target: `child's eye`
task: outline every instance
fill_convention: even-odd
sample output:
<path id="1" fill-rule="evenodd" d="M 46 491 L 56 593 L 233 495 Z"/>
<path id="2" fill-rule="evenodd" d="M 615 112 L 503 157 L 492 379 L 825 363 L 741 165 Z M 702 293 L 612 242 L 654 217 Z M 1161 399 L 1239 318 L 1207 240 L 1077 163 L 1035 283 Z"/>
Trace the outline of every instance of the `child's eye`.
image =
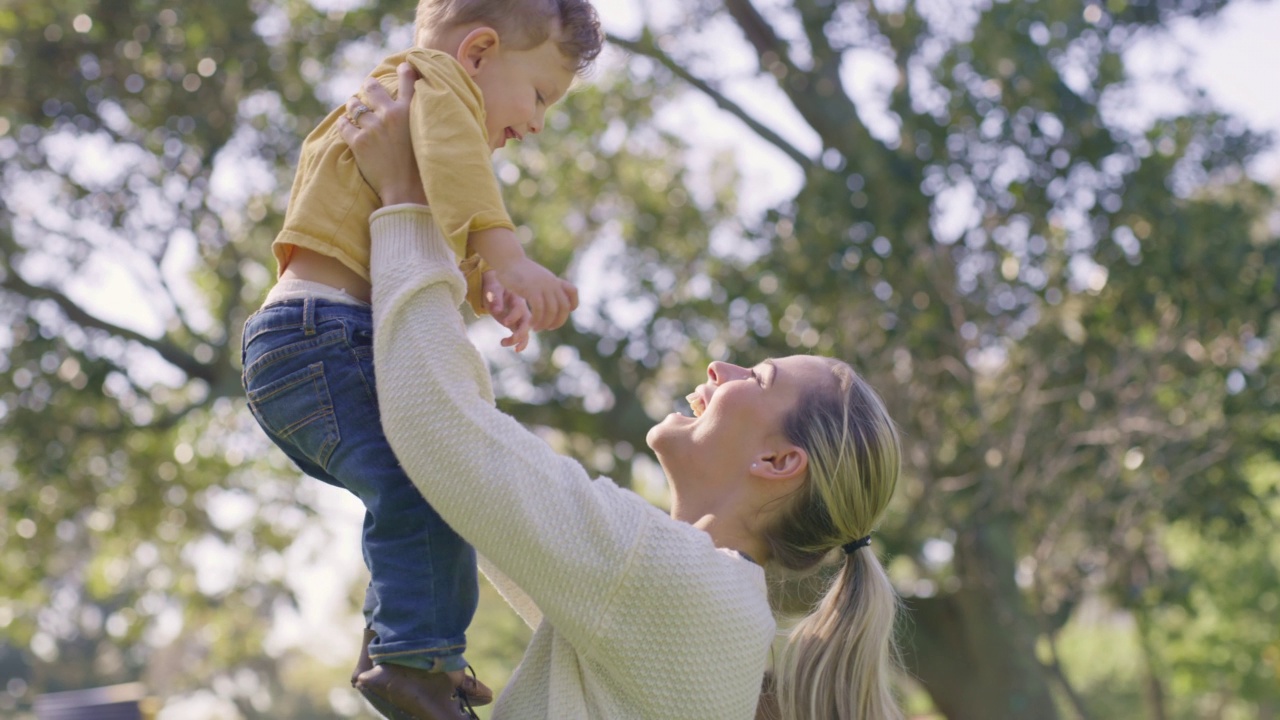
<path id="1" fill-rule="evenodd" d="M 545 104 L 543 96 L 539 91 L 535 91 L 536 100 L 538 104 Z"/>

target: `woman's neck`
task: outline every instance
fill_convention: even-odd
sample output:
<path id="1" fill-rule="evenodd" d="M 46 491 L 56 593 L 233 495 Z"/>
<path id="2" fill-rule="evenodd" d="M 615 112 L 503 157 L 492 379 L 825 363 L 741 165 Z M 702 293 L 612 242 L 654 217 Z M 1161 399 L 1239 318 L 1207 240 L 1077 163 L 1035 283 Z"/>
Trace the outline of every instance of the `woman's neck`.
<path id="1" fill-rule="evenodd" d="M 768 544 L 742 520 L 735 513 L 697 512 L 682 510 L 675 504 L 672 511 L 672 517 L 690 524 L 707 533 L 716 547 L 737 551 L 758 564 L 764 564 L 769 558 Z"/>
<path id="2" fill-rule="evenodd" d="M 771 554 L 760 528 L 764 527 L 773 514 L 766 509 L 773 498 L 761 496 L 759 487 L 750 478 L 715 472 L 718 468 L 698 467 L 691 471 L 663 462 L 663 468 L 667 475 L 671 492 L 671 517 L 699 528 L 708 534 L 716 547 L 738 551 L 760 564 L 767 563 Z"/>

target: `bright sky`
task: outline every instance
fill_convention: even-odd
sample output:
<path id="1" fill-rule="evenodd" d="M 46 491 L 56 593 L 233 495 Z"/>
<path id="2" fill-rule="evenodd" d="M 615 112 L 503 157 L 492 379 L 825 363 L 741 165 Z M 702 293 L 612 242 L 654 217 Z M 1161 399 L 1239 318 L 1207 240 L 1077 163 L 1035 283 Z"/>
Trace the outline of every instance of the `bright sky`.
<path id="1" fill-rule="evenodd" d="M 1236 0 L 1214 19 L 1201 23 L 1187 20 L 1174 24 L 1171 37 L 1188 52 L 1191 77 L 1218 106 L 1241 117 L 1256 129 L 1275 133 L 1280 142 L 1280 84 L 1277 80 L 1277 70 L 1280 66 L 1280 2 L 1260 0 Z M 1261 181 L 1280 182 L 1280 148 L 1275 148 L 1250 168 L 1251 175 Z M 1152 56 L 1170 59 L 1176 56 L 1167 42 L 1153 42 L 1143 50 L 1143 66 L 1161 64 Z"/>
<path id="2" fill-rule="evenodd" d="M 1277 70 L 1280 66 L 1280 3 L 1251 0 L 1230 5 L 1219 19 L 1199 32 L 1192 23 L 1181 23 L 1184 31 L 1177 33 L 1192 43 L 1200 60 L 1193 65 L 1192 75 L 1225 108 L 1238 113 L 1261 128 L 1270 128 L 1280 133 L 1280 84 L 1277 80 Z"/>

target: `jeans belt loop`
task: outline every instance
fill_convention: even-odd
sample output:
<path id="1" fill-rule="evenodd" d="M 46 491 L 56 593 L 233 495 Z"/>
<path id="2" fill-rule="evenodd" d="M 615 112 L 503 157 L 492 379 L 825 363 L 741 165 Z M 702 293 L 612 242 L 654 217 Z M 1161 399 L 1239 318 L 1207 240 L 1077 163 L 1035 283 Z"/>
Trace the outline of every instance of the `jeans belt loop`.
<path id="1" fill-rule="evenodd" d="M 304 298 L 303 309 L 303 327 L 305 335 L 310 336 L 316 334 L 316 323 L 315 318 L 316 300 L 309 296 Z"/>

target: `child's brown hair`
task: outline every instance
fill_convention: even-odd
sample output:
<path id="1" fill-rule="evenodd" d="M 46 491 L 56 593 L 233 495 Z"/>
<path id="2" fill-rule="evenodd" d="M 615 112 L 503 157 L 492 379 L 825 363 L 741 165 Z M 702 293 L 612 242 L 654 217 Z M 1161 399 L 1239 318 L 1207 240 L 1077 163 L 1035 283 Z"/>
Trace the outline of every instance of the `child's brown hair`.
<path id="1" fill-rule="evenodd" d="M 581 74 L 590 66 L 603 48 L 604 37 L 596 11 L 588 0 L 418 0 L 415 23 L 415 43 L 425 47 L 428 35 L 456 26 L 477 23 L 494 28 L 512 49 L 523 50 L 538 46 L 550 37 L 554 24 L 558 24 L 558 35 L 553 39 L 575 73 Z"/>

